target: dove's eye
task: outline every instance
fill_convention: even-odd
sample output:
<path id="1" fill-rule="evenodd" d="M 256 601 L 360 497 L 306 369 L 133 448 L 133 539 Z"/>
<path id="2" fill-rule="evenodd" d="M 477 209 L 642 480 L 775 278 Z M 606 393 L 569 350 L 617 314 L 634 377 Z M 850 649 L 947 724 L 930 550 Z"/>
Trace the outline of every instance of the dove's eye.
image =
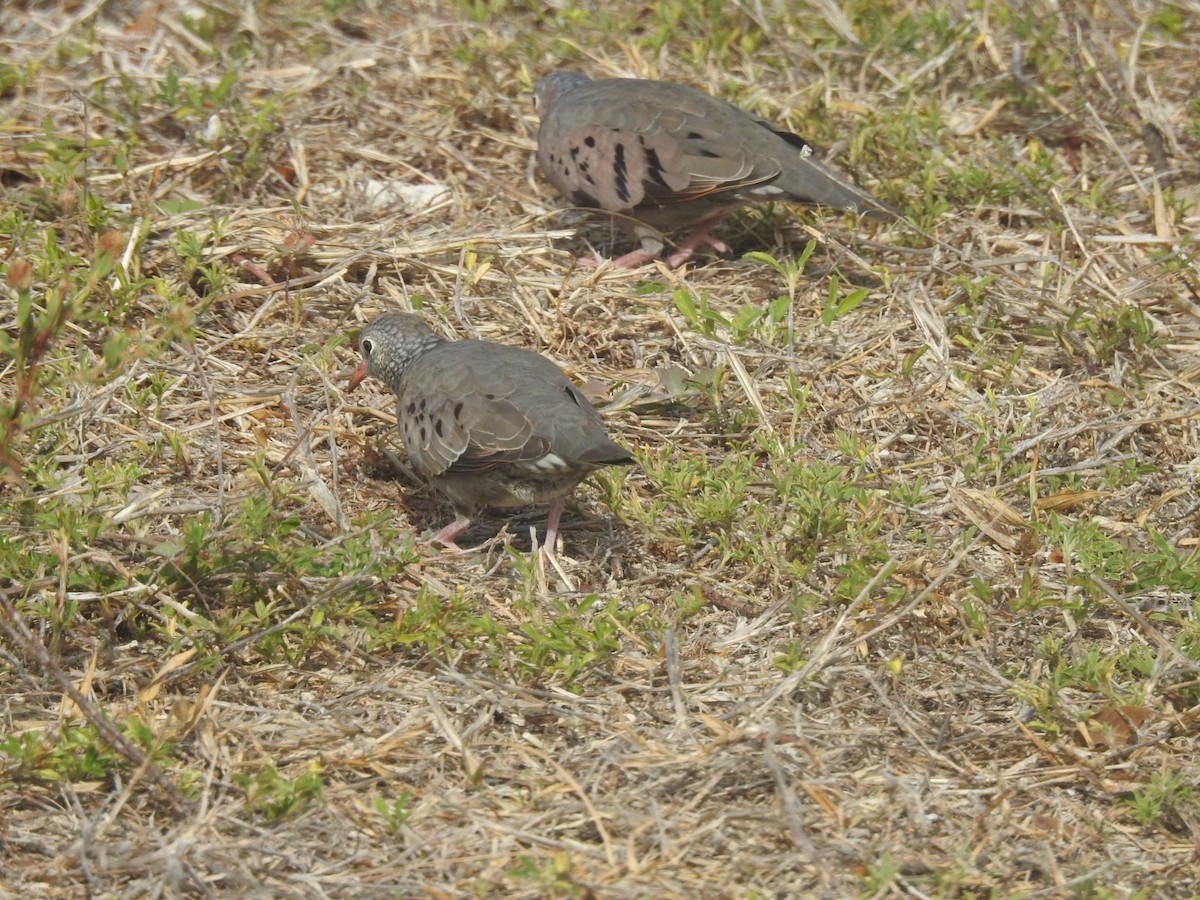
<path id="1" fill-rule="evenodd" d="M 372 339 L 366 338 L 361 341 L 361 350 L 364 356 L 368 357 L 371 355 L 373 348 L 373 344 Z"/>

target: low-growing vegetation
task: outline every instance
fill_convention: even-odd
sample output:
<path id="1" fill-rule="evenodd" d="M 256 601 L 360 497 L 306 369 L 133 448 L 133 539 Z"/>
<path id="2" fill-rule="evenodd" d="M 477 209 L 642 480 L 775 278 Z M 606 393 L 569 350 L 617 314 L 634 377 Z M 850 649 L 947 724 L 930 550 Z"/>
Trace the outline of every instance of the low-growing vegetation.
<path id="1" fill-rule="evenodd" d="M 14 4 L 0 32 L 0 757 L 0 894 L 16 896 L 575 897 L 1191 897 L 1200 889 L 1200 275 L 1197 271 L 1200 13 L 1194 4 L 782 3 L 386 3 L 328 0 L 287 4 Z M 563 204 L 533 170 L 533 80 L 557 67 L 687 82 L 796 129 L 907 221 L 887 224 L 774 205 L 740 212 L 720 227 L 734 254 L 701 253 L 682 269 L 588 270 L 576 258 L 622 243 L 607 224 Z M 535 348 L 568 369 L 639 464 L 593 476 L 569 503 L 558 557 L 530 553 L 545 510 L 482 517 L 453 555 L 420 543 L 448 511 L 408 470 L 384 387 L 348 392 L 356 329 L 384 309 L 418 310 L 440 332 Z"/>

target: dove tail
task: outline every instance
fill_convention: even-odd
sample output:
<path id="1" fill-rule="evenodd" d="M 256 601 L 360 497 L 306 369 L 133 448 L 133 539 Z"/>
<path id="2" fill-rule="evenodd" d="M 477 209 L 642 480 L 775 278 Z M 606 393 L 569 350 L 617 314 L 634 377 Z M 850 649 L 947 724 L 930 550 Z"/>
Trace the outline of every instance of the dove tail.
<path id="1" fill-rule="evenodd" d="M 866 217 L 880 219 L 901 219 L 899 211 L 877 200 L 866 192 L 841 178 L 830 169 L 814 159 L 804 159 L 798 165 L 790 166 L 774 184 L 800 202 L 855 212 Z"/>

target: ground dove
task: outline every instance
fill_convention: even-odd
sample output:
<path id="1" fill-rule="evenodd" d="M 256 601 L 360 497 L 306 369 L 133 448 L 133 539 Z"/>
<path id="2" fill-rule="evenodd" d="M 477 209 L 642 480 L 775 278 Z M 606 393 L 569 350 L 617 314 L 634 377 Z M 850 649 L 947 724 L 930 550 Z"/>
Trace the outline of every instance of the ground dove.
<path id="1" fill-rule="evenodd" d="M 612 212 L 616 221 L 637 234 L 642 246 L 612 262 L 616 267 L 635 267 L 659 256 L 663 248 L 662 231 L 686 227 L 695 229 L 666 261 L 673 268 L 690 258 L 697 247 L 708 245 L 724 253 L 730 248 L 709 232 L 728 213 L 743 206 L 775 200 L 825 206 L 879 218 L 896 218 L 898 214 L 812 158 L 813 148 L 803 139 L 762 118 L 685 85 L 638 79 L 592 80 L 579 72 L 559 70 L 541 78 L 534 87 L 539 114 L 538 163 L 547 178 L 573 205 Z"/>
<path id="2" fill-rule="evenodd" d="M 450 500 L 458 516 L 430 540 L 456 550 L 454 540 L 467 529 L 473 517 L 484 507 L 508 507 L 550 501 L 545 547 L 553 553 L 565 498 L 590 472 L 606 466 L 632 464 L 632 455 L 607 437 L 601 418 L 581 393 L 555 364 L 535 352 L 485 341 L 447 341 L 429 329 L 417 315 L 386 312 L 363 328 L 358 343 L 364 359 L 350 380 L 353 389 L 369 374 L 387 383 L 397 393 L 397 416 L 406 450 L 417 472 Z"/>

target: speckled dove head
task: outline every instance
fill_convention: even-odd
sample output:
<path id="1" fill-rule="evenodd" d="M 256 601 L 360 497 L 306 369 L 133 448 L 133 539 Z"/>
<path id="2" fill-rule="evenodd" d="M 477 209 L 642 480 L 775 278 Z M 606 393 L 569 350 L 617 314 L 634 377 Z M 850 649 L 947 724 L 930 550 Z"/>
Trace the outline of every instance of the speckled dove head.
<path id="1" fill-rule="evenodd" d="M 353 389 L 368 375 L 382 380 L 395 391 L 399 390 L 400 381 L 406 371 L 421 355 L 446 340 L 433 332 L 418 316 L 405 313 L 385 313 L 366 325 L 361 331 L 358 343 L 363 360 L 351 379 L 349 387 Z"/>
<path id="2" fill-rule="evenodd" d="M 563 96 L 572 90 L 580 86 L 591 83 L 592 79 L 579 72 L 565 69 L 555 71 L 544 76 L 536 82 L 534 92 L 536 108 L 540 116 L 544 118 L 553 105 Z"/>

